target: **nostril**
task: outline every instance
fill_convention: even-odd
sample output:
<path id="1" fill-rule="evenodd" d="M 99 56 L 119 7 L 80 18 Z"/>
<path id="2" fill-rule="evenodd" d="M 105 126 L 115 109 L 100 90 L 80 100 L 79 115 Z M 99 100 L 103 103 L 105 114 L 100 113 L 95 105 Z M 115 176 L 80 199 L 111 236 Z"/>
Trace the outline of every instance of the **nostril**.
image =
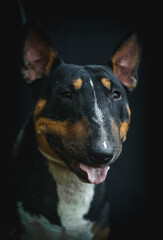
<path id="1" fill-rule="evenodd" d="M 104 149 L 102 148 L 94 148 L 89 151 L 89 156 L 90 160 L 94 163 L 101 164 L 105 164 L 110 162 L 113 158 L 113 149 L 111 148 Z"/>
<path id="2" fill-rule="evenodd" d="M 105 164 L 109 163 L 112 158 L 110 157 L 100 158 L 102 157 L 89 156 L 89 157 L 93 163 L 100 164 Z"/>
<path id="3" fill-rule="evenodd" d="M 113 155 L 110 155 L 106 157 L 107 156 L 103 157 L 105 156 L 97 156 L 89 155 L 89 158 L 94 162 L 104 164 L 109 163 L 109 162 L 113 157 Z"/>
<path id="4" fill-rule="evenodd" d="M 113 158 L 113 155 L 108 155 L 108 156 L 103 158 L 105 162 L 106 160 L 106 162 L 109 161 Z"/>

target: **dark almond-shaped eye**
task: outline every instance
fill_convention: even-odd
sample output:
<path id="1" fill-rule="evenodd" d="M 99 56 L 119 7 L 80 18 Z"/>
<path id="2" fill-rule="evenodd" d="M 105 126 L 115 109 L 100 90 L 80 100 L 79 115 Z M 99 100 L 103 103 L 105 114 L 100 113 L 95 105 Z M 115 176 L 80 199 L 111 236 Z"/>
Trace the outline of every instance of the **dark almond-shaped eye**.
<path id="1" fill-rule="evenodd" d="M 114 90 L 113 93 L 113 97 L 116 101 L 117 100 L 121 98 L 121 94 L 120 91 L 116 90 Z"/>
<path id="2" fill-rule="evenodd" d="M 69 91 L 67 90 L 61 93 L 60 94 L 61 97 L 63 98 L 72 99 L 72 93 Z"/>

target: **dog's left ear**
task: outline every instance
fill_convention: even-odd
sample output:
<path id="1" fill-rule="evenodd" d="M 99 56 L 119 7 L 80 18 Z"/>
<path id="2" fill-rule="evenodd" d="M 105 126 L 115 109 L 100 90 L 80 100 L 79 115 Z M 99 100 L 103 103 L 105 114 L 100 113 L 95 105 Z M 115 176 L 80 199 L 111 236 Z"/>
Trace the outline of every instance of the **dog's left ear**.
<path id="1" fill-rule="evenodd" d="M 114 73 L 123 85 L 130 91 L 131 91 L 136 87 L 138 79 L 137 75 L 137 71 L 139 66 L 141 52 L 141 48 L 140 33 L 135 30 L 131 32 L 133 33 L 129 33 L 114 52 L 111 58 L 111 61 L 109 65 L 112 67 Z"/>

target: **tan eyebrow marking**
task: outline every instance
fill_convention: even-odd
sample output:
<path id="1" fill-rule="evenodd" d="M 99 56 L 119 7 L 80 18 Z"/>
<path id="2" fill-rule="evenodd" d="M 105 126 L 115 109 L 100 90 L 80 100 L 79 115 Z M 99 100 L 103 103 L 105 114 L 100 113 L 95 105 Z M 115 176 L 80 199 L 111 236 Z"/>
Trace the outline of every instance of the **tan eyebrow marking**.
<path id="1" fill-rule="evenodd" d="M 74 88 L 76 91 L 82 87 L 83 81 L 82 82 L 81 78 L 79 78 L 75 80 L 74 79 L 73 84 Z"/>
<path id="2" fill-rule="evenodd" d="M 102 78 L 101 81 L 104 87 L 107 87 L 105 88 L 111 89 L 111 81 L 110 80 L 106 78 Z"/>

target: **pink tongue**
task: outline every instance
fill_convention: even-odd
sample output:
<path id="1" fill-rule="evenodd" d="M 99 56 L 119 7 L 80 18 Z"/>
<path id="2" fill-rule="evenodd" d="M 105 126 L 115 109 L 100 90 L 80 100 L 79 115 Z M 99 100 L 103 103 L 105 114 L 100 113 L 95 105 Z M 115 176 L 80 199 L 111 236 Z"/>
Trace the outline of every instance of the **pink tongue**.
<path id="1" fill-rule="evenodd" d="M 105 179 L 107 175 L 107 173 L 110 168 L 109 166 L 100 168 L 95 168 L 87 166 L 81 163 L 80 164 L 80 169 L 87 173 L 87 176 L 90 183 L 97 184 L 102 183 Z"/>

